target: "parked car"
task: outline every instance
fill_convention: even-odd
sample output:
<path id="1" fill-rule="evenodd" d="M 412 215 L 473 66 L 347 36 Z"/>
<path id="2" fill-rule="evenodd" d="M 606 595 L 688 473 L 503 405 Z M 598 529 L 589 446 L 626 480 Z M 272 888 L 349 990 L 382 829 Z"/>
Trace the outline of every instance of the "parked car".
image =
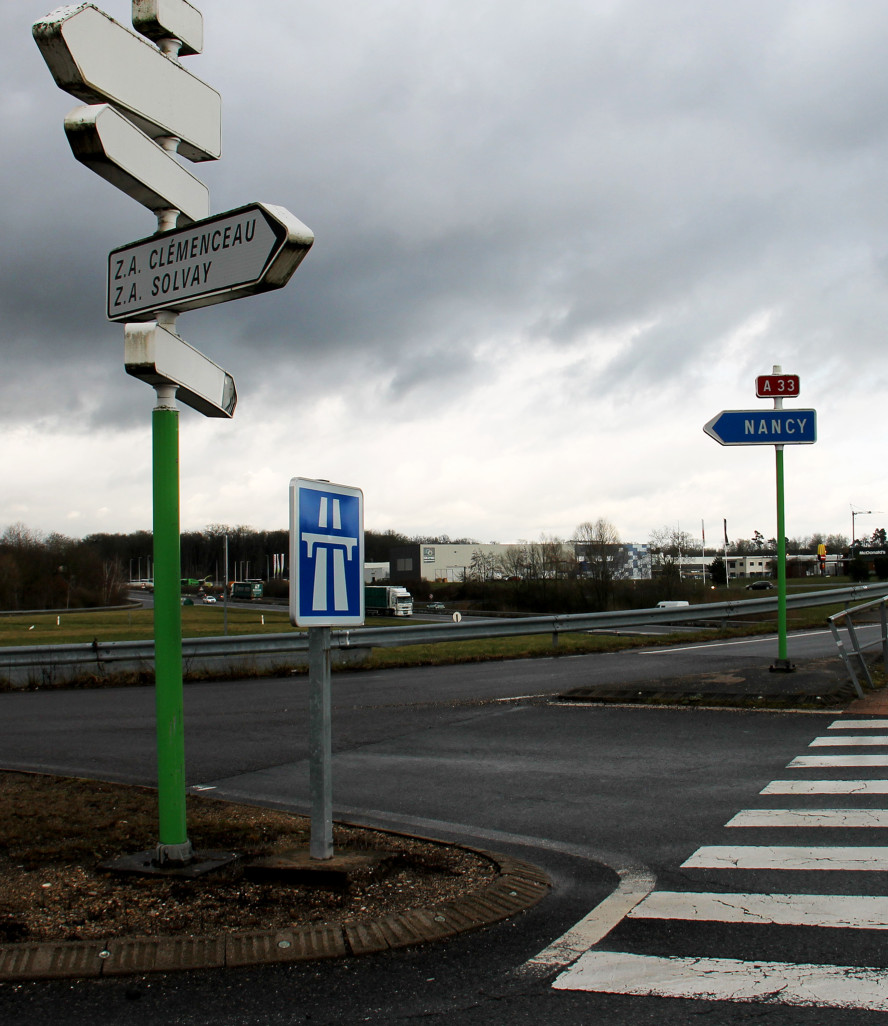
<path id="1" fill-rule="evenodd" d="M 771 581 L 765 580 L 757 580 L 745 586 L 747 590 L 772 590 L 775 586 Z"/>

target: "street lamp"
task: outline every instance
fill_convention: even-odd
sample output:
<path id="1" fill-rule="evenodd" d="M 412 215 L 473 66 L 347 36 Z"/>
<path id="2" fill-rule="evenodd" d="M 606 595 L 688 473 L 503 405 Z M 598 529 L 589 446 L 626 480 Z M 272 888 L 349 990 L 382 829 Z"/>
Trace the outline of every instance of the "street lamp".
<path id="1" fill-rule="evenodd" d="M 883 511 L 863 510 L 855 510 L 852 504 L 851 507 L 852 530 L 851 537 L 851 545 L 853 546 L 856 540 L 855 527 L 855 518 L 860 515 L 864 515 L 883 514 Z"/>

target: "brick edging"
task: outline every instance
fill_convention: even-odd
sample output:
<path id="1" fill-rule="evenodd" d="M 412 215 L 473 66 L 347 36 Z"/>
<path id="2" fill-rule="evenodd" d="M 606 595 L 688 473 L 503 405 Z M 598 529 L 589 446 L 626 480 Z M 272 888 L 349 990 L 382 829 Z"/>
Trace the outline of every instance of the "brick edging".
<path id="1" fill-rule="evenodd" d="M 106 940 L 21 943 L 0 945 L 0 982 L 125 975 L 291 962 L 368 954 L 442 940 L 498 922 L 533 907 L 546 895 L 552 883 L 542 870 L 528 862 L 491 852 L 469 848 L 465 849 L 490 859 L 497 866 L 497 876 L 489 883 L 460 897 L 423 908 L 372 919 L 267 931 L 240 931 L 203 936 L 120 937 Z"/>

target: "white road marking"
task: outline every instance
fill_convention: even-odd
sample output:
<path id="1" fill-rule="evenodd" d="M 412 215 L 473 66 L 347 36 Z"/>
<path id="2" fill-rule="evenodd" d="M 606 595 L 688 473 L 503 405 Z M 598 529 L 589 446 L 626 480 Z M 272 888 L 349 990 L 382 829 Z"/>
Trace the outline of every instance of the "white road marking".
<path id="1" fill-rule="evenodd" d="M 859 767 L 881 767 L 888 766 L 888 754 L 872 755 L 832 755 L 798 756 L 788 764 L 787 768 Z"/>
<path id="2" fill-rule="evenodd" d="M 688 921 L 711 921 L 750 924 L 767 924 L 879 930 L 888 929 L 888 898 L 877 896 L 863 896 L 777 893 L 773 894 L 739 893 L 677 892 L 654 891 L 629 912 L 629 918 L 648 919 L 672 919 Z"/>
<path id="3" fill-rule="evenodd" d="M 668 656 L 676 652 L 695 652 L 702 647 L 711 650 L 717 648 L 732 648 L 742 644 L 767 644 L 774 641 L 776 634 L 761 634 L 753 638 L 745 638 L 735 641 L 701 641 L 697 644 L 683 645 L 668 645 L 663 648 L 642 649 L 635 653 L 636 656 Z M 819 631 L 807 631 L 793 632 L 793 638 L 815 638 L 830 633 L 826 630 Z M 867 624 L 857 628 L 857 631 L 866 630 Z M 868 626 L 877 627 L 880 625 L 876 624 Z"/>
<path id="4" fill-rule="evenodd" d="M 808 747 L 837 747 L 870 746 L 883 746 L 888 745 L 888 735 L 836 735 L 815 738 Z"/>
<path id="5" fill-rule="evenodd" d="M 621 875 L 618 888 L 582 919 L 538 954 L 522 965 L 522 971 L 535 973 L 549 971 L 569 965 L 581 956 L 615 927 L 655 885 L 655 877 L 645 869 L 638 868 Z"/>
<path id="6" fill-rule="evenodd" d="M 699 650 L 702 649 L 713 650 L 718 648 L 770 643 L 775 639 L 777 635 L 763 635 L 752 638 L 732 641 L 716 642 L 704 642 L 689 646 L 668 646 L 660 649 L 642 650 L 634 653 L 638 655 L 662 655 Z M 793 633 L 793 638 L 815 637 L 828 633 L 825 629 L 800 633 Z"/>
<path id="7" fill-rule="evenodd" d="M 424 817 L 404 817 L 382 810 L 344 806 L 336 806 L 337 821 L 358 823 L 363 826 L 379 825 L 386 829 L 421 831 L 427 835 L 445 839 L 450 838 L 461 843 L 476 843 L 480 840 L 556 852 L 589 862 L 603 864 L 617 875 L 619 881 L 616 889 L 572 928 L 515 971 L 522 973 L 548 973 L 569 965 L 607 934 L 625 917 L 626 913 L 652 890 L 656 882 L 654 874 L 643 865 L 625 855 L 580 845 L 471 825 Z M 256 799 L 254 793 L 242 794 L 233 788 L 222 788 L 225 797 Z M 274 795 L 263 796 L 273 801 Z"/>
<path id="8" fill-rule="evenodd" d="M 672 957 L 657 957 L 606 951 L 589 951 L 573 966 L 555 980 L 553 988 L 563 990 L 577 990 L 632 995 L 766 1003 L 786 1005 L 888 1010 L 888 972 L 880 969 L 833 965 L 795 964 L 775 962 L 749 962 L 731 959 Z"/>
<path id="9" fill-rule="evenodd" d="M 726 823 L 726 827 L 813 827 L 836 828 L 888 827 L 888 809 L 854 809 L 831 808 L 827 809 L 760 809 L 742 810 Z"/>
<path id="10" fill-rule="evenodd" d="M 860 871 L 888 871 L 888 847 L 878 846 L 769 846 L 715 845 L 701 847 L 687 860 L 682 864 L 681 868 L 769 869 L 792 870 Z"/>
<path id="11" fill-rule="evenodd" d="M 853 779 L 849 780 L 774 780 L 759 792 L 763 795 L 778 794 L 782 795 L 793 794 L 803 795 L 834 794 L 869 795 L 888 794 L 888 780 L 868 780 Z"/>
<path id="12" fill-rule="evenodd" d="M 883 729 L 888 728 L 888 720 L 884 719 L 875 719 L 871 720 L 836 720 L 826 728 L 832 730 L 851 729 Z"/>

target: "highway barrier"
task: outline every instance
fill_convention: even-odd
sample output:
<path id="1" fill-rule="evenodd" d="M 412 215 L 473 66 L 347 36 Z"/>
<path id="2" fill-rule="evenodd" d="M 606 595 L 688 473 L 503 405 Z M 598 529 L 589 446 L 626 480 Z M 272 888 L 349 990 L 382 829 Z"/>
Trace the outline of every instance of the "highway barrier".
<path id="1" fill-rule="evenodd" d="M 550 634 L 555 646 L 561 633 L 615 630 L 659 624 L 721 625 L 732 619 L 776 612 L 777 592 L 748 599 L 675 607 L 498 619 L 464 619 L 460 622 L 409 624 L 387 627 L 362 627 L 332 631 L 331 640 L 335 665 L 360 664 L 372 648 Z M 150 641 L 95 642 L 88 644 L 1 647 L 0 652 L 0 682 L 15 688 L 49 686 L 153 673 L 154 643 Z M 289 672 L 308 665 L 308 633 L 293 631 L 285 633 L 183 639 L 183 670 L 186 676 L 219 673 Z M 788 594 L 787 609 L 849 604 L 888 596 L 888 583 L 870 584 Z"/>

